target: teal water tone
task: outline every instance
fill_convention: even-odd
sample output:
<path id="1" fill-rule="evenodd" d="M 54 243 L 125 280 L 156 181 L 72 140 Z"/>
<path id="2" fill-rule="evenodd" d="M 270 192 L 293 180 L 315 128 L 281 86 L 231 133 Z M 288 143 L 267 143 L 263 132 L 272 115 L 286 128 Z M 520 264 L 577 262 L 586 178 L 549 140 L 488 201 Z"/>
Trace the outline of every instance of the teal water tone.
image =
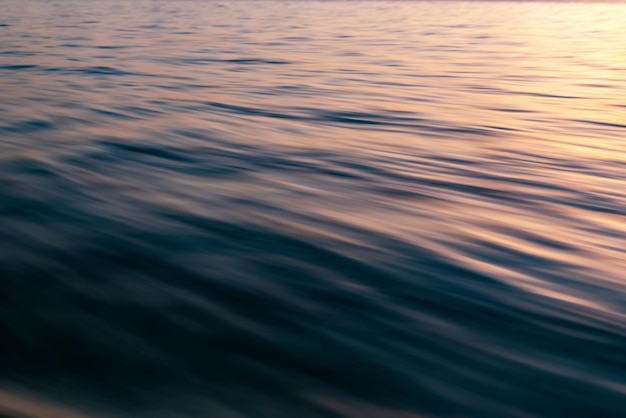
<path id="1" fill-rule="evenodd" d="M 21 418 L 622 418 L 626 416 L 626 3 L 315 1 L 1 0 L 0 9 L 0 417 Z"/>

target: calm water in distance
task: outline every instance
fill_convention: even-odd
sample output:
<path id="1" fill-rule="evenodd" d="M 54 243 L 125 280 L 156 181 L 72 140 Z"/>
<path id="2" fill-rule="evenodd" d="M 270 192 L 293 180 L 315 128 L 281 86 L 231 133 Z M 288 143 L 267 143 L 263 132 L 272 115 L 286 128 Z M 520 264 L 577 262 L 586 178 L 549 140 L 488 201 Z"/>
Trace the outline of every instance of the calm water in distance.
<path id="1" fill-rule="evenodd" d="M 1 0 L 0 9 L 0 416 L 15 418 L 397 418 L 624 418 L 626 413 L 626 6 L 622 3 L 157 1 Z"/>

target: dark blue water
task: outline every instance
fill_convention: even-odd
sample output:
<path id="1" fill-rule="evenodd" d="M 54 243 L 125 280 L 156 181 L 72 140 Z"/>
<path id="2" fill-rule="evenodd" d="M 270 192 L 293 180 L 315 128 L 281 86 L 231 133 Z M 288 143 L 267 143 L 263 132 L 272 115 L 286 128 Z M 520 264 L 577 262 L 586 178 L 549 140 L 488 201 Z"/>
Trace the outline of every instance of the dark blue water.
<path id="1" fill-rule="evenodd" d="M 2 0 L 0 10 L 0 416 L 15 418 L 424 418 L 625 417 L 626 406 L 626 5 L 617 3 L 156 1 Z"/>

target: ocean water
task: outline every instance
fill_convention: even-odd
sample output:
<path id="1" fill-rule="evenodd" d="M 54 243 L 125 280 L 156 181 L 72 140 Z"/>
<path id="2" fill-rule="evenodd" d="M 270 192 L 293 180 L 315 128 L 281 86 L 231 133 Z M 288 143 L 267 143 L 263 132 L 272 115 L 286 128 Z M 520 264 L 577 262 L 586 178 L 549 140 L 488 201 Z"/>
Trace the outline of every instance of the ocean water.
<path id="1" fill-rule="evenodd" d="M 626 417 L 626 3 L 409 2 L 130 0 L 1 0 L 0 5 L 0 416 L 14 418 L 487 418 L 574 417 Z"/>

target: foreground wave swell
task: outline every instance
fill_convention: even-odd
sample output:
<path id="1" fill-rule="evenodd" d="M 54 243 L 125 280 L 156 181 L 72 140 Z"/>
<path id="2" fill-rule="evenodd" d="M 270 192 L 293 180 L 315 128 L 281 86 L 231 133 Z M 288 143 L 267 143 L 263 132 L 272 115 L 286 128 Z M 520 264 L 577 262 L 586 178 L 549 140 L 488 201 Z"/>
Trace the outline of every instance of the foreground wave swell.
<path id="1" fill-rule="evenodd" d="M 31 417 L 273 417 L 624 417 L 626 413 L 626 188 L 624 23 L 626 11 L 620 4 L 332 2 L 79 2 L 65 0 L 0 3 L 0 280 L 0 416 Z"/>

